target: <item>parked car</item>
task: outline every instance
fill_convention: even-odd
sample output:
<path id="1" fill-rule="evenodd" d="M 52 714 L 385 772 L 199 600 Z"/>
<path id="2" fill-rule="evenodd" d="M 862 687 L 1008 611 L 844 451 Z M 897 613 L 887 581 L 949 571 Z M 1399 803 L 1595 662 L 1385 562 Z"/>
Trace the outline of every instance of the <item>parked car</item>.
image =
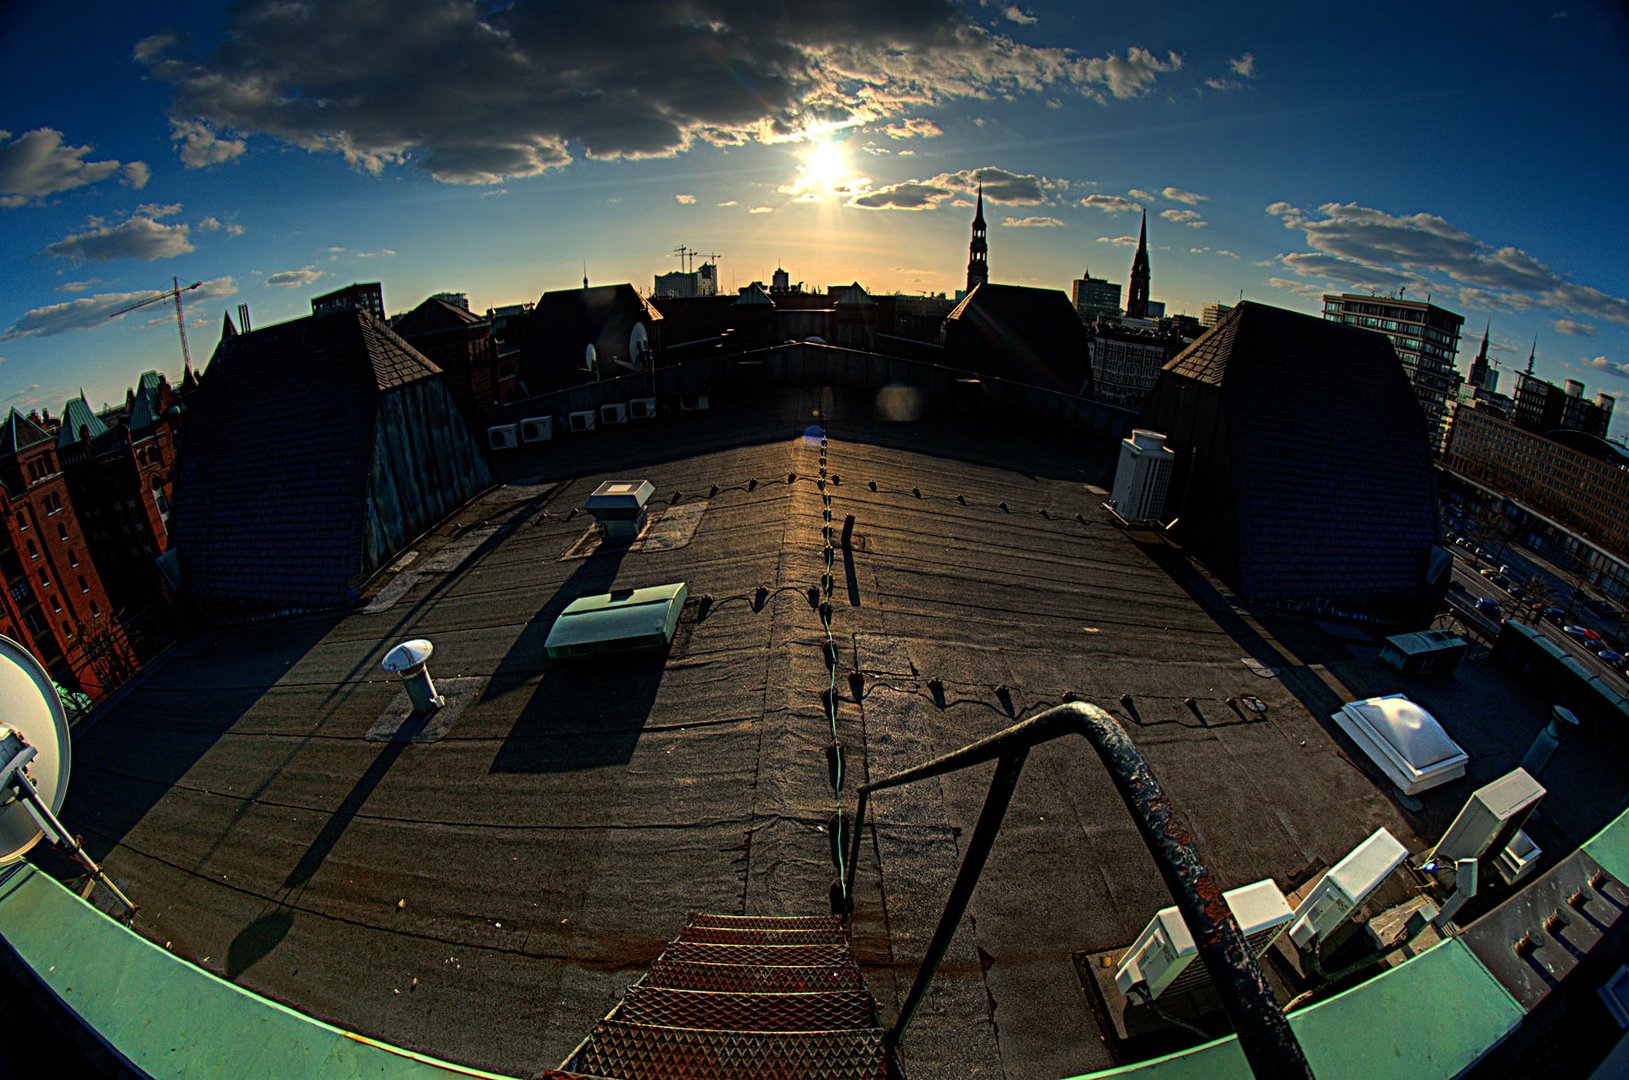
<path id="1" fill-rule="evenodd" d="M 1624 657 L 1617 651 L 1610 649 L 1604 649 L 1596 655 L 1604 662 L 1616 668 L 1622 666 L 1624 662 Z"/>
<path id="2" fill-rule="evenodd" d="M 1565 618 L 1565 611 L 1558 607 L 1551 606 L 1545 608 L 1542 614 L 1543 618 L 1555 625 L 1561 625 L 1561 621 Z"/>
<path id="3" fill-rule="evenodd" d="M 1567 624 L 1562 627 L 1562 632 L 1569 637 L 1582 643 L 1588 643 L 1591 639 L 1592 632 L 1586 628 L 1576 624 Z"/>
<path id="4" fill-rule="evenodd" d="M 1479 613 L 1496 620 L 1502 617 L 1501 609 L 1495 601 L 1487 598 L 1479 598 L 1475 603 L 1474 608 Z"/>

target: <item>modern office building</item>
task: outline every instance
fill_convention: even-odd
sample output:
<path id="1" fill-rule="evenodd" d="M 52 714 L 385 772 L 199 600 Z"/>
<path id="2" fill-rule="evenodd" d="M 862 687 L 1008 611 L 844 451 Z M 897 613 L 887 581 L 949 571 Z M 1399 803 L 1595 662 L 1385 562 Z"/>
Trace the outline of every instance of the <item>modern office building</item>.
<path id="1" fill-rule="evenodd" d="M 1121 314 L 1121 285 L 1101 278 L 1093 278 L 1087 268 L 1082 278 L 1072 281 L 1071 299 L 1083 322 L 1089 325 L 1098 317 L 1118 318 Z"/>
<path id="2" fill-rule="evenodd" d="M 1564 389 L 1528 373 L 1518 373 L 1514 398 L 1515 403 L 1514 420 L 1518 426 L 1538 434 L 1546 434 L 1557 431 L 1580 431 L 1602 439 L 1606 438 L 1615 403 L 1614 396 L 1601 392 L 1593 402 L 1585 398 L 1583 384 L 1577 380 L 1567 380 Z"/>
<path id="3" fill-rule="evenodd" d="M 1390 340 L 1410 380 L 1424 412 L 1433 446 L 1439 445 L 1446 426 L 1449 399 L 1456 393 L 1457 375 L 1454 365 L 1463 317 L 1426 301 L 1348 293 L 1324 296 L 1324 318 L 1342 324 L 1361 327 L 1385 334 Z"/>

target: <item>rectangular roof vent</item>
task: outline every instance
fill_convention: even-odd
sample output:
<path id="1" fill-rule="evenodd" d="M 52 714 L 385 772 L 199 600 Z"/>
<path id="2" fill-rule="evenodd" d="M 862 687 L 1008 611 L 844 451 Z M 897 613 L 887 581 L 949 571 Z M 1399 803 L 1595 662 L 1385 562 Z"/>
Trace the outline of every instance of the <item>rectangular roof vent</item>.
<path id="1" fill-rule="evenodd" d="M 611 654 L 667 647 L 672 641 L 687 594 L 687 583 L 681 583 L 623 590 L 575 599 L 557 619 L 545 642 L 545 654 L 551 659 Z"/>
<path id="2" fill-rule="evenodd" d="M 646 508 L 655 488 L 648 480 L 635 481 L 605 481 L 586 500 L 584 508 L 595 517 L 601 535 L 608 540 L 624 540 L 631 541 L 637 537 L 646 524 Z"/>

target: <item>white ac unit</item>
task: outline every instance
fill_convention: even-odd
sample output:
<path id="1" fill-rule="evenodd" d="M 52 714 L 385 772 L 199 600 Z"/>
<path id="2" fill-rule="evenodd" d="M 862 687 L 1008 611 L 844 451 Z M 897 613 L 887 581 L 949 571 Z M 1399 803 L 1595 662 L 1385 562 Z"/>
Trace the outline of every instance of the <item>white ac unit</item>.
<path id="1" fill-rule="evenodd" d="M 553 416 L 540 416 L 521 419 L 518 426 L 521 442 L 529 444 L 550 441 L 553 436 Z"/>
<path id="2" fill-rule="evenodd" d="M 584 433 L 594 431 L 596 427 L 596 413 L 592 410 L 569 412 L 567 419 L 569 430 L 574 433 Z"/>
<path id="3" fill-rule="evenodd" d="M 1192 937 L 1176 906 L 1160 909 L 1129 949 L 1115 975 L 1116 987 L 1126 996 L 1139 984 L 1145 985 L 1150 1000 L 1167 993 L 1179 993 L 1197 989 L 1209 981 L 1203 965 L 1190 966 L 1198 951 Z M 1247 939 L 1253 955 L 1260 957 L 1294 916 L 1283 895 L 1271 878 L 1223 893 L 1223 897 Z"/>
<path id="4" fill-rule="evenodd" d="M 1116 513 L 1126 521 L 1158 520 L 1163 517 L 1175 453 L 1165 446 L 1163 434 L 1142 429 L 1134 429 L 1130 437 L 1121 441 L 1119 459 L 1112 492 Z"/>
<path id="5" fill-rule="evenodd" d="M 604 425 L 625 424 L 628 419 L 628 407 L 622 403 L 608 403 L 600 405 L 600 420 Z"/>
<path id="6" fill-rule="evenodd" d="M 515 449 L 519 444 L 519 433 L 517 424 L 506 424 L 488 427 L 488 439 L 489 447 L 494 450 Z"/>
<path id="7" fill-rule="evenodd" d="M 1476 790 L 1442 836 L 1428 858 L 1451 868 L 1460 859 L 1483 860 L 1497 854 L 1511 843 L 1545 794 L 1545 790 L 1526 770 L 1518 768 Z"/>
<path id="8" fill-rule="evenodd" d="M 685 412 L 704 411 L 710 409 L 710 402 L 707 394 L 694 393 L 680 395 L 680 409 Z"/>
<path id="9" fill-rule="evenodd" d="M 652 397 L 634 398 L 628 402 L 628 414 L 631 419 L 639 420 L 654 419 L 657 415 L 657 399 Z"/>
<path id="10" fill-rule="evenodd" d="M 1295 909 L 1289 933 L 1295 945 L 1304 950 L 1312 948 L 1314 942 L 1327 942 L 1331 936 L 1406 857 L 1406 848 L 1382 827 L 1330 869 Z"/>

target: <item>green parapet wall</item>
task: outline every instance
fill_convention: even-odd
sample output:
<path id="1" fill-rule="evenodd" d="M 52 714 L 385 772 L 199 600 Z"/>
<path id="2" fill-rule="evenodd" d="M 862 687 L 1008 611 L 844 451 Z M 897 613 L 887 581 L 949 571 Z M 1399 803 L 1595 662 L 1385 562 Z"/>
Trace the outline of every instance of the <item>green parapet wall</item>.
<path id="1" fill-rule="evenodd" d="M 317 1021 L 251 993 L 178 958 L 112 920 L 33 866 L 19 863 L 0 872 L 0 936 L 59 1002 L 143 1073 L 156 1077 L 307 1077 L 316 1080 L 368 1077 L 380 1080 L 429 1080 L 452 1077 L 502 1078 L 395 1048 Z"/>

